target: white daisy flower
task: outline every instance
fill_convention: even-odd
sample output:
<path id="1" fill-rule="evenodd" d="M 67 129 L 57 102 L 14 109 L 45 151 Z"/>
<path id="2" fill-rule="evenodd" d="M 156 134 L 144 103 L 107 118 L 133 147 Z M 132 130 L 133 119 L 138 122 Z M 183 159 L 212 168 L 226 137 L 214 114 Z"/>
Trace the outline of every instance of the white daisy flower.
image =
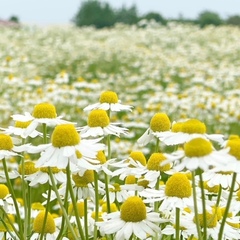
<path id="1" fill-rule="evenodd" d="M 40 167 L 36 172 L 29 175 L 25 177 L 25 180 L 29 181 L 29 186 L 35 186 L 40 184 L 44 184 L 48 182 L 51 186 L 52 184 L 51 179 L 49 175 L 48 168 L 49 167 Z M 55 180 L 55 183 L 61 183 L 66 182 L 66 175 L 63 170 L 64 169 L 59 169 L 56 167 L 51 167 L 52 172 Z"/>
<path id="2" fill-rule="evenodd" d="M 105 91 L 100 95 L 99 102 L 94 104 L 92 104 L 84 108 L 84 111 L 90 111 L 96 109 L 101 109 L 106 111 L 109 110 L 114 112 L 125 111 L 131 111 L 133 107 L 128 105 L 123 105 L 118 99 L 118 97 L 116 93 L 112 91 Z"/>
<path id="3" fill-rule="evenodd" d="M 94 137 L 111 135 L 120 136 L 120 134 L 127 134 L 128 129 L 118 126 L 121 123 L 110 123 L 110 120 L 105 110 L 99 109 L 95 109 L 97 110 L 92 110 L 89 114 L 88 118 L 87 125 L 79 128 L 82 137 Z"/>
<path id="4" fill-rule="evenodd" d="M 220 134 L 207 134 L 206 131 L 206 125 L 202 122 L 196 119 L 190 119 L 181 122 L 177 122 L 173 123 L 171 131 L 159 132 L 154 133 L 155 136 L 162 142 L 166 145 L 175 145 L 184 144 L 184 143 L 189 141 L 194 138 L 201 137 L 214 141 L 220 144 L 222 144 L 224 140 L 224 135 Z"/>
<path id="5" fill-rule="evenodd" d="M 41 103 L 36 105 L 35 106 L 32 115 L 26 111 L 24 115 L 17 114 L 13 115 L 12 116 L 12 117 L 14 121 L 25 122 L 30 122 L 29 126 L 27 127 L 22 135 L 24 138 L 28 136 L 34 132 L 38 125 L 41 124 L 45 124 L 48 126 L 55 126 L 61 124 L 66 124 L 71 122 L 64 120 L 60 119 L 63 117 L 57 115 L 56 111 L 55 106 L 49 103 Z"/>
<path id="6" fill-rule="evenodd" d="M 174 168 L 178 171 L 180 171 L 185 168 L 191 171 L 193 171 L 199 168 L 203 170 L 204 171 L 206 171 L 211 168 L 216 167 L 223 167 L 227 164 L 232 161 L 233 157 L 228 153 L 230 149 L 222 149 L 218 151 L 214 149 L 211 142 L 205 138 L 199 137 L 200 138 L 195 138 L 184 144 L 184 150 L 179 150 L 173 154 L 177 157 L 182 160 L 179 164 L 177 161 L 174 163 Z M 162 165 L 162 166 L 175 160 L 167 160 L 160 164 Z"/>
<path id="7" fill-rule="evenodd" d="M 27 144 L 19 146 L 17 146 L 13 145 L 13 141 L 11 137 L 9 135 L 1 133 L 0 136 L 0 160 L 2 160 L 4 158 L 9 158 L 20 155 L 16 152 L 23 152 L 30 146 Z"/>
<path id="8" fill-rule="evenodd" d="M 138 144 L 142 146 L 144 146 L 148 144 L 155 136 L 158 132 L 163 132 L 167 131 L 168 132 L 170 131 L 171 123 L 168 116 L 164 113 L 157 113 L 151 118 L 150 125 L 150 126 L 145 132 L 137 141 Z"/>
<path id="9" fill-rule="evenodd" d="M 45 239 L 50 240 L 54 240 L 56 239 L 58 235 L 58 231 L 56 228 L 56 226 L 53 218 L 51 214 L 48 211 L 47 216 L 46 223 L 45 227 L 43 231 Z M 34 232 L 30 239 L 31 240 L 38 240 L 41 234 L 44 224 L 45 211 L 43 210 L 44 211 L 40 211 L 36 217 L 33 222 L 33 232 Z"/>
<path id="10" fill-rule="evenodd" d="M 29 136 L 29 137 L 34 138 L 38 136 L 41 136 L 42 138 L 43 134 L 42 133 L 36 130 L 33 131 L 27 135 L 26 132 L 26 128 L 30 125 L 31 121 L 22 122 L 18 121 L 16 121 L 15 124 L 15 126 L 10 126 L 7 128 L 0 128 L 0 129 L 4 131 L 5 134 L 12 135 L 20 136 L 22 138 L 27 138 Z"/>
<path id="11" fill-rule="evenodd" d="M 92 140 L 81 139 L 75 128 L 73 124 L 63 124 L 55 127 L 55 128 L 52 134 L 51 143 L 49 144 L 45 144 L 37 146 L 32 146 L 27 149 L 28 153 L 33 153 L 42 152 L 40 157 L 36 163 L 36 167 L 57 167 L 63 170 L 68 165 L 69 161 L 74 164 L 78 164 L 79 159 L 82 158 L 87 161 L 90 161 L 96 163 L 100 163 L 96 159 L 97 152 L 103 150 L 105 145 L 98 142 L 102 139 L 90 139 Z"/>
<path id="12" fill-rule="evenodd" d="M 125 239 L 128 240 L 133 235 L 140 239 L 145 239 L 150 236 L 154 236 L 154 235 L 162 230 L 158 227 L 158 223 L 163 222 L 163 220 L 159 218 L 159 214 L 154 212 L 148 212 L 146 207 L 141 198 L 136 196 L 132 196 L 127 199 L 122 205 L 120 211 L 107 214 L 102 216 L 103 218 L 103 222 L 98 222 L 96 223 L 99 228 L 101 235 L 110 234 L 115 234 L 115 240 L 121 240 Z"/>

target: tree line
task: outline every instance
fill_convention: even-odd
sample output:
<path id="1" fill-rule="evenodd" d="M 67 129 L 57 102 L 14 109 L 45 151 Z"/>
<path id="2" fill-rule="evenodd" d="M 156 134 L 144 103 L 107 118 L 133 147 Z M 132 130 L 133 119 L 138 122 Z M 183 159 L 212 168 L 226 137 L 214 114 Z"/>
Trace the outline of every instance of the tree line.
<path id="1" fill-rule="evenodd" d="M 73 17 L 72 21 L 75 25 L 79 27 L 84 26 L 93 26 L 97 28 L 112 27 L 117 23 L 121 23 L 125 24 L 132 25 L 137 23 L 143 19 L 148 20 L 153 20 L 164 25 L 166 25 L 168 21 L 174 21 L 184 23 L 188 23 L 197 24 L 201 27 L 204 27 L 208 25 L 212 25 L 217 26 L 226 24 L 231 25 L 235 25 L 240 26 L 240 15 L 229 16 L 227 19 L 222 19 L 218 13 L 210 11 L 204 11 L 200 13 L 196 19 L 188 19 L 181 17 L 174 19 L 168 19 L 163 17 L 160 13 L 156 12 L 150 12 L 139 16 L 137 8 L 135 4 L 130 7 L 123 6 L 118 9 L 113 9 L 108 2 L 102 2 L 95 0 L 89 0 L 87 1 L 83 1 L 75 16 Z"/>

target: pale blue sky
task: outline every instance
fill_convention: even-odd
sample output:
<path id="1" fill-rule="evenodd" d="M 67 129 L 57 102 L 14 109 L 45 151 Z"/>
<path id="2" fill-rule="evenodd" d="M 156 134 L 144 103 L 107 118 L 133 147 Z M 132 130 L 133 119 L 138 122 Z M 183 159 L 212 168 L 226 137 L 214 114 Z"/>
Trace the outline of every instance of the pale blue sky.
<path id="1" fill-rule="evenodd" d="M 21 22 L 44 25 L 51 24 L 68 24 L 76 13 L 83 0 L 0 0 L 0 18 L 5 20 L 14 15 L 18 16 Z M 223 18 L 234 15 L 240 15 L 240 0 L 106 0 L 103 2 L 109 2 L 113 8 L 120 8 L 122 5 L 129 6 L 136 4 L 139 14 L 146 13 L 152 11 L 158 12 L 167 18 L 171 18 L 178 17 L 180 13 L 187 18 L 197 18 L 198 14 L 204 10 L 208 10 L 216 12 Z"/>

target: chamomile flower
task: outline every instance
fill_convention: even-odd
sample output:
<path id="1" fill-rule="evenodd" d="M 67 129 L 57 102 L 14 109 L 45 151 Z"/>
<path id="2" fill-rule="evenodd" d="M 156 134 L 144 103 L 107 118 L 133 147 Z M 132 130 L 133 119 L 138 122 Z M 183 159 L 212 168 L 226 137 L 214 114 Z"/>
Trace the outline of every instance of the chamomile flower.
<path id="1" fill-rule="evenodd" d="M 0 206 L 3 207 L 6 212 L 10 212 L 9 211 L 8 209 L 9 205 L 13 205 L 13 201 L 11 195 L 10 195 L 8 187 L 4 184 L 0 184 Z"/>
<path id="2" fill-rule="evenodd" d="M 26 145 L 16 146 L 13 144 L 13 140 L 12 139 L 9 135 L 1 133 L 0 136 L 0 160 L 4 158 L 10 158 L 19 155 L 17 152 L 22 152 L 26 150 L 28 146 L 26 143 Z"/>
<path id="3" fill-rule="evenodd" d="M 107 111 L 108 110 L 115 112 L 124 111 L 131 111 L 133 107 L 129 105 L 124 105 L 120 103 L 122 102 L 118 99 L 118 95 L 115 92 L 111 91 L 104 91 L 106 92 L 102 92 L 100 96 L 99 101 L 98 103 L 92 104 L 84 108 L 84 111 L 90 111 L 96 109 L 102 109 Z"/>
<path id="4" fill-rule="evenodd" d="M 87 161 L 96 159 L 97 152 L 104 149 L 105 145 L 98 142 L 102 139 L 90 139 L 92 140 L 81 139 L 81 138 L 73 124 L 62 124 L 57 126 L 56 126 L 52 134 L 51 140 L 51 144 L 45 144 L 37 146 L 33 146 L 28 148 L 28 153 L 33 153 L 42 152 L 40 157 L 36 163 L 36 167 L 57 167 L 63 170 L 68 165 L 69 161 L 77 164 L 79 160 L 80 156 Z M 95 160 L 95 163 L 98 163 L 100 161 Z"/>
<path id="5" fill-rule="evenodd" d="M 44 184 L 48 182 L 49 182 L 50 185 L 52 185 L 51 179 L 50 179 L 48 167 L 40 167 L 36 172 L 29 175 L 25 177 L 25 180 L 29 181 L 29 186 L 35 186 L 40 184 Z M 54 180 L 55 178 L 55 183 L 61 183 L 66 182 L 66 175 L 63 169 L 59 169 L 56 167 L 51 167 L 51 170 L 53 174 Z"/>
<path id="6" fill-rule="evenodd" d="M 12 116 L 12 117 L 14 121 L 25 122 L 30 122 L 30 123 L 22 134 L 23 138 L 28 136 L 34 132 L 38 125 L 41 124 L 45 124 L 48 126 L 57 126 L 55 125 L 70 123 L 69 121 L 64 120 L 63 121 L 61 116 L 57 116 L 55 106 L 49 103 L 41 103 L 36 105 L 35 104 L 32 115 L 26 111 L 24 115 L 17 114 L 13 115 Z"/>
<path id="7" fill-rule="evenodd" d="M 183 144 L 193 138 L 199 137 L 203 137 L 210 140 L 218 142 L 220 144 L 222 144 L 224 140 L 223 141 L 224 136 L 221 134 L 207 134 L 206 131 L 206 125 L 202 122 L 197 119 L 189 119 L 187 120 L 173 123 L 171 130 L 172 131 L 159 132 L 155 132 L 155 136 L 159 138 L 161 142 L 162 142 L 166 145 L 176 145 Z"/>
<path id="8" fill-rule="evenodd" d="M 34 130 L 28 134 L 30 135 L 26 134 L 26 128 L 30 125 L 31 121 L 22 122 L 20 121 L 16 121 L 14 126 L 10 126 L 7 128 L 0 128 L 0 129 L 4 131 L 5 134 L 12 135 L 20 136 L 22 138 L 27 138 L 28 136 L 32 138 L 34 138 L 38 136 L 42 136 L 43 134 L 40 132 L 36 130 Z"/>
<path id="9" fill-rule="evenodd" d="M 45 227 L 44 226 L 44 223 L 45 211 L 40 211 L 38 215 L 36 217 L 33 222 L 33 232 L 34 232 L 30 239 L 31 240 L 38 240 L 40 236 L 43 228 L 44 237 L 48 240 L 54 240 L 57 238 L 58 232 L 53 218 L 51 214 L 48 211 L 47 215 Z"/>
<path id="10" fill-rule="evenodd" d="M 148 210 L 140 197 L 134 196 L 130 196 L 121 206 L 120 211 L 115 212 L 103 215 L 103 222 L 99 222 L 95 223 L 99 226 L 100 233 L 103 235 L 108 234 L 115 234 L 115 240 L 121 240 L 125 239 L 128 240 L 133 235 L 140 239 L 145 239 L 150 236 L 154 236 L 154 235 L 162 230 L 156 225 L 163 221 L 159 218 L 159 214 L 151 211 L 149 208 Z"/>
<path id="11" fill-rule="evenodd" d="M 110 135 L 120 136 L 120 134 L 127 134 L 128 129 L 119 126 L 119 123 L 110 123 L 110 120 L 105 110 L 99 109 L 95 109 L 97 110 L 92 110 L 89 114 L 88 118 L 87 125 L 79 128 L 81 133 L 82 138 L 83 137 L 94 137 Z"/>
<path id="12" fill-rule="evenodd" d="M 144 146 L 148 144 L 155 136 L 158 132 L 161 132 L 170 131 L 171 123 L 168 116 L 164 113 L 157 113 L 151 118 L 150 125 L 150 126 L 145 132 L 137 141 L 139 145 Z"/>
<path id="13" fill-rule="evenodd" d="M 203 170 L 204 171 L 206 171 L 211 168 L 216 167 L 223 167 L 227 164 L 232 160 L 232 156 L 228 153 L 230 149 L 222 149 L 218 151 L 214 149 L 212 143 L 208 140 L 204 138 L 200 137 L 192 139 L 184 144 L 184 150 L 178 150 L 175 154 L 176 156 L 179 155 L 179 159 L 181 159 L 181 162 L 179 163 L 176 162 L 174 168 L 178 171 L 180 171 L 185 168 L 188 170 L 193 171 L 199 168 Z M 168 160 L 161 163 L 163 165 L 171 162 L 171 160 Z"/>

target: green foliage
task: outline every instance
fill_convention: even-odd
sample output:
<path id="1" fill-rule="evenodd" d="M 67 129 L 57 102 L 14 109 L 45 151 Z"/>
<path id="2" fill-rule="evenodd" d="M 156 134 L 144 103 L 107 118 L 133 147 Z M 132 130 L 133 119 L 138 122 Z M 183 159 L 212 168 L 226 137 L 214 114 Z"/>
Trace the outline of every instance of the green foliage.
<path id="1" fill-rule="evenodd" d="M 9 21 L 17 23 L 19 23 L 19 18 L 16 16 L 11 16 L 9 19 Z"/>
<path id="2" fill-rule="evenodd" d="M 209 11 L 205 11 L 201 13 L 200 13 L 197 20 L 198 20 L 198 22 L 201 28 L 206 27 L 204 26 L 211 25 L 218 26 L 222 24 L 223 22 L 223 21 L 217 13 Z"/>
<path id="3" fill-rule="evenodd" d="M 142 16 L 144 17 L 141 18 L 148 20 L 155 20 L 155 21 L 160 23 L 164 25 L 166 25 L 167 21 L 162 15 L 156 12 L 150 12 L 148 13 Z"/>
<path id="4" fill-rule="evenodd" d="M 90 1 L 84 1 L 81 6 L 79 10 L 73 20 L 73 21 L 76 25 L 77 26 L 87 26 L 92 25 L 96 27 L 97 28 L 109 27 L 114 25 L 114 20 L 115 18 L 113 9 L 112 9 L 108 3 L 101 3 L 98 1 L 92 0 Z"/>
<path id="5" fill-rule="evenodd" d="M 129 25 L 137 23 L 139 19 L 137 11 L 136 5 L 131 6 L 133 7 L 127 8 L 124 6 L 120 9 L 116 11 L 115 15 L 116 19 L 116 22 L 120 22 L 125 24 L 129 24 Z"/>
<path id="6" fill-rule="evenodd" d="M 240 15 L 233 15 L 235 16 L 231 16 L 226 20 L 226 24 L 240 26 Z"/>

